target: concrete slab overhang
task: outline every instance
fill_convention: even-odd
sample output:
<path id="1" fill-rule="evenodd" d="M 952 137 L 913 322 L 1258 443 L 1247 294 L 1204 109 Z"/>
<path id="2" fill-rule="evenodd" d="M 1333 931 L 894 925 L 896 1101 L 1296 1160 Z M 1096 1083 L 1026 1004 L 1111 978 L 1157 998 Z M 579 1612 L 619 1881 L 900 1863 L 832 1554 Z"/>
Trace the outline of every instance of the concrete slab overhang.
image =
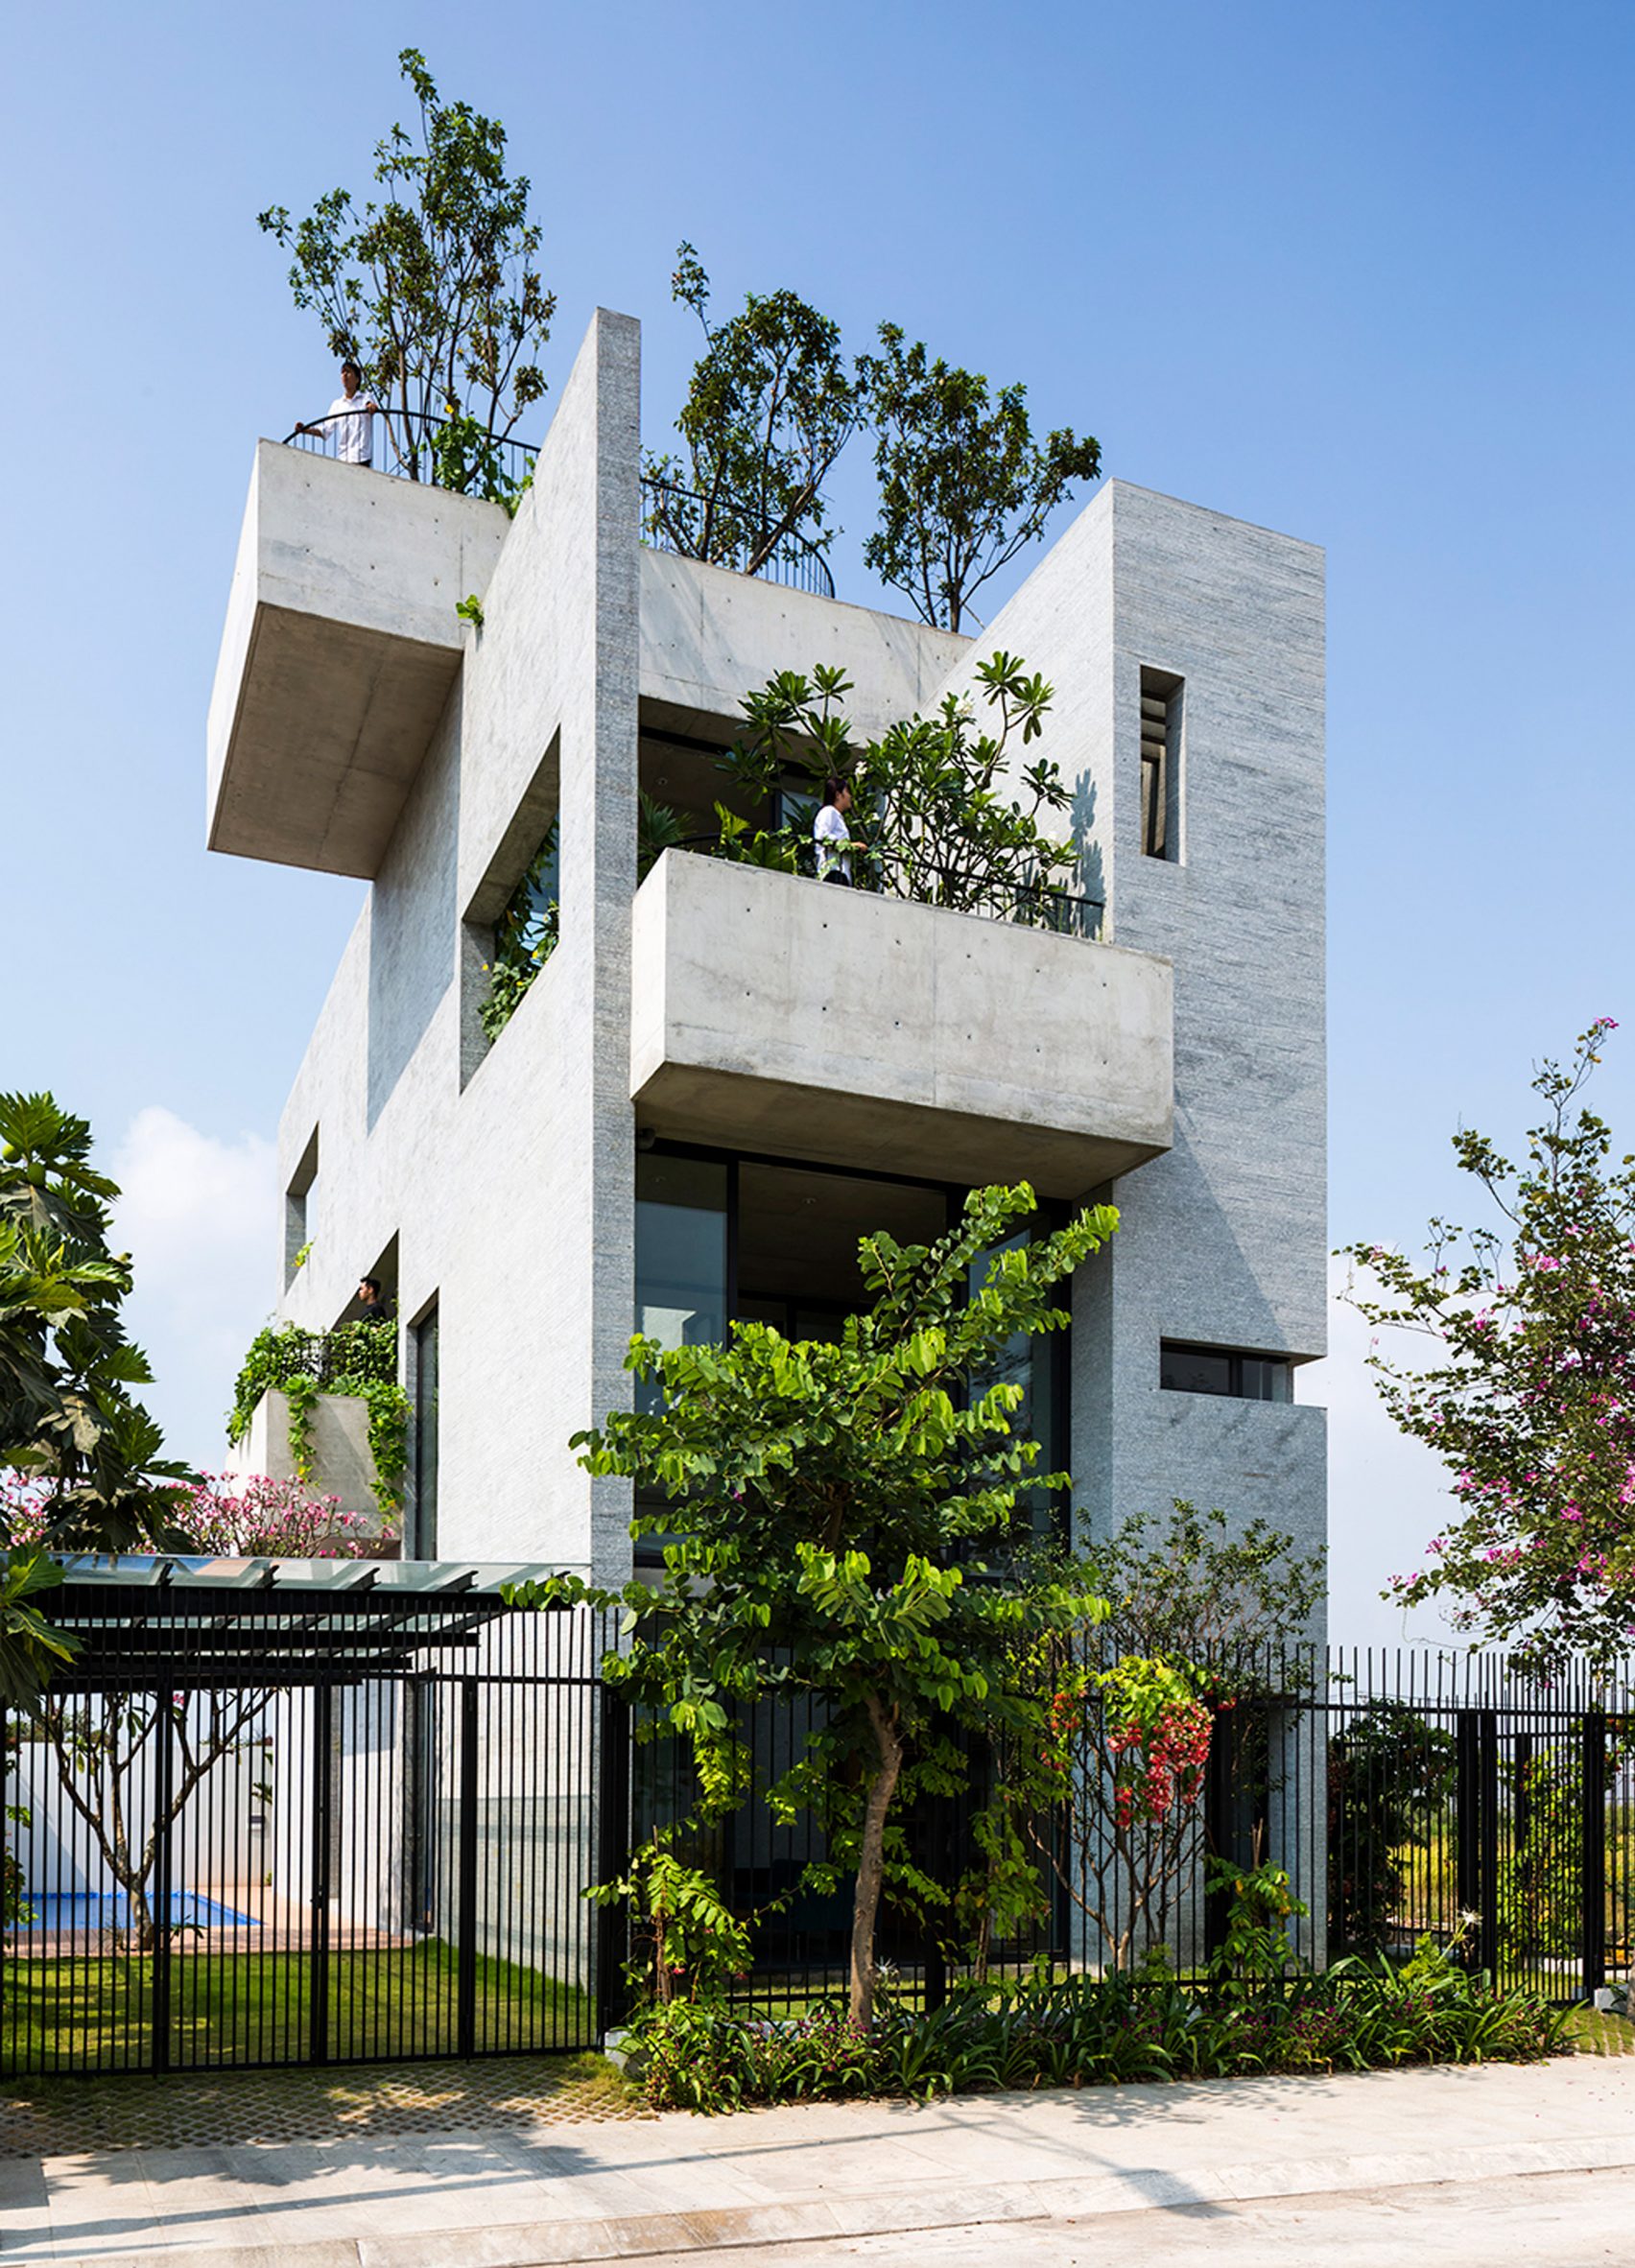
<path id="1" fill-rule="evenodd" d="M 459 672 L 465 631 L 454 609 L 468 593 L 484 594 L 509 524 L 502 508 L 264 441 L 258 444 L 210 707 L 208 729 L 208 843 L 215 850 L 367 879 L 375 873 Z"/>
<path id="2" fill-rule="evenodd" d="M 1173 966 L 1163 958 L 672 850 L 638 890 L 633 917 L 631 1092 L 639 1123 L 663 1136 L 973 1184 L 1027 1178 L 1044 1194 L 1075 1198 L 1172 1146 L 1173 1082 Z"/>

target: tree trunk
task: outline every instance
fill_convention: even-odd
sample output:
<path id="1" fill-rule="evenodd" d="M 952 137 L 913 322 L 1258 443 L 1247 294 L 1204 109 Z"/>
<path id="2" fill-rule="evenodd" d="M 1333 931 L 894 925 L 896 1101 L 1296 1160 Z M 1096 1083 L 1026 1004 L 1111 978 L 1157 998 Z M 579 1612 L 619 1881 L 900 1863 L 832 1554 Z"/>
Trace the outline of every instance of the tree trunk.
<path id="1" fill-rule="evenodd" d="M 865 2033 L 871 2025 L 875 1981 L 874 1935 L 884 1876 L 884 1829 L 902 1768 L 903 1751 L 894 1717 L 875 1695 L 869 1695 L 866 1705 L 881 1759 L 866 1797 L 854 1902 L 850 1972 L 850 2018 L 855 2028 Z"/>

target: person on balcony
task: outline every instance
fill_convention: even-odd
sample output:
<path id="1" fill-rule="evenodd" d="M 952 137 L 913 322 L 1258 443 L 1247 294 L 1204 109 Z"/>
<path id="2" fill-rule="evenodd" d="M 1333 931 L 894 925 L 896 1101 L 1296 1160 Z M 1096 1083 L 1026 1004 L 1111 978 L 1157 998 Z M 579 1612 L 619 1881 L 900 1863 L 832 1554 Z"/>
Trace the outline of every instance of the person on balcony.
<path id="1" fill-rule="evenodd" d="M 380 1280 L 369 1275 L 360 1280 L 357 1296 L 359 1303 L 358 1321 L 390 1324 L 392 1320 L 391 1304 L 383 1298 Z"/>
<path id="2" fill-rule="evenodd" d="M 813 818 L 813 833 L 818 880 L 849 886 L 852 882 L 851 851 L 866 849 L 865 842 L 852 840 L 844 817 L 853 805 L 849 784 L 835 775 L 825 780 L 823 798 Z"/>
<path id="3" fill-rule="evenodd" d="M 349 359 L 341 366 L 342 392 L 323 418 L 311 424 L 297 424 L 295 432 L 321 437 L 327 433 L 334 437 L 336 457 L 340 461 L 368 468 L 372 466 L 372 429 L 374 416 L 384 414 L 377 401 L 362 390 L 360 366 Z"/>

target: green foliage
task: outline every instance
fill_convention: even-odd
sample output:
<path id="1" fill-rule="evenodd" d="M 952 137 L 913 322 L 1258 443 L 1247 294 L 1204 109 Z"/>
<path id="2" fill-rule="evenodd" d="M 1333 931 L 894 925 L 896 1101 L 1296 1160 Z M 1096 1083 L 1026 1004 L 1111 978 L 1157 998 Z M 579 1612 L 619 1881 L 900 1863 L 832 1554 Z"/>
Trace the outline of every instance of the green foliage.
<path id="1" fill-rule="evenodd" d="M 1013 1233 L 1035 1210 L 1025 1185 L 972 1193 L 960 1223 L 931 1246 L 900 1246 L 886 1233 L 862 1240 L 859 1259 L 871 1305 L 846 1319 L 837 1342 L 792 1341 L 767 1323 L 739 1322 L 730 1344 L 665 1348 L 637 1337 L 628 1359 L 648 1403 L 575 1438 L 587 1470 L 663 1492 L 667 1504 L 633 1521 L 636 1535 L 685 1530 L 665 1546 L 663 1581 L 607 1596 L 567 1580 L 516 1595 L 536 1603 L 581 1596 L 627 1607 L 629 1636 L 604 1663 L 604 1676 L 639 1703 L 650 1729 L 684 1739 L 697 1773 L 700 1816 L 719 1815 L 739 1800 L 749 1775 L 735 1707 L 768 1694 L 813 1696 L 821 1727 L 766 1797 L 778 1820 L 812 1813 L 825 1836 L 826 1862 L 807 1869 L 803 1886 L 830 1890 L 853 1868 L 852 2016 L 866 2027 L 874 1998 L 874 1921 L 887 1878 L 898 1902 L 927 1912 L 946 1904 L 949 1891 L 913 1866 L 897 1807 L 918 1791 L 964 1786 L 971 1743 L 1038 1742 L 1044 1703 L 1020 1666 L 1031 1646 L 1097 1615 L 1100 1603 L 1079 1585 L 1019 1564 L 1012 1522 L 1032 1490 L 1066 1486 L 1066 1476 L 1038 1473 L 1039 1446 L 1013 1429 L 1024 1388 L 1013 1381 L 984 1384 L 1010 1341 L 1066 1326 L 1055 1288 L 1114 1232 L 1116 1214 L 1099 1207 L 1031 1245 Z"/>
<path id="2" fill-rule="evenodd" d="M 702 1872 L 686 1864 L 661 1841 L 652 1841 L 634 1852 L 626 1875 L 595 1887 L 590 1894 L 598 1903 L 628 1905 L 638 1948 L 630 1966 L 630 1982 L 654 2004 L 718 1996 L 730 1981 L 746 1973 L 751 1960 L 748 1928 L 726 1905 L 714 1882 Z"/>
<path id="3" fill-rule="evenodd" d="M 976 592 L 1039 536 L 1052 510 L 1070 496 L 1072 480 L 1096 480 L 1102 468 L 1099 442 L 1063 429 L 1034 442 L 1022 384 L 1006 387 L 990 399 L 987 378 L 931 359 L 923 343 L 908 346 L 900 325 L 880 325 L 881 355 L 860 359 L 859 375 L 869 395 L 876 435 L 876 464 L 880 482 L 880 524 L 865 544 L 865 560 L 888 584 L 905 592 L 925 623 L 960 631 Z"/>
<path id="4" fill-rule="evenodd" d="M 130 1390 L 152 1378 L 145 1357 L 126 1336 L 121 1311 L 131 1282 L 129 1257 L 108 1248 L 109 1204 L 119 1191 L 90 1166 L 91 1129 L 46 1095 L 0 1094 L 0 1467 L 44 1485 L 44 1519 L 26 1554 L 12 1553 L 0 1593 L 0 1695 L 15 1703 L 38 1689 L 66 1652 L 29 1599 L 56 1579 L 42 1554 L 64 1548 L 114 1551 L 177 1540 L 175 1522 L 180 1487 L 192 1477 L 185 1466 L 162 1457 L 161 1432 Z M 0 1497 L 0 1550 L 14 1544 L 4 1497 Z"/>
<path id="5" fill-rule="evenodd" d="M 790 291 L 747 296 L 743 311 L 717 326 L 709 319 L 709 280 L 692 245 L 679 246 L 672 296 L 694 311 L 705 334 L 705 350 L 696 366 L 675 426 L 686 446 L 686 459 L 648 453 L 648 478 L 667 484 L 654 506 L 649 529 L 680 554 L 755 573 L 787 539 L 821 555 L 835 532 L 825 524 L 821 485 L 863 413 L 863 390 L 841 353 L 838 326 Z"/>
<path id="6" fill-rule="evenodd" d="M 1149 1654 L 1207 1669 L 1209 1691 L 1220 1700 L 1249 1698 L 1260 1689 L 1267 1650 L 1297 1646 L 1323 1596 L 1323 1555 L 1297 1553 L 1292 1537 L 1257 1517 L 1238 1525 L 1219 1508 L 1205 1512 L 1178 1498 L 1164 1516 L 1133 1515 L 1108 1537 L 1085 1536 L 1078 1548 L 1085 1575 L 1110 1603 L 1104 1642 L 1120 1653 Z"/>
<path id="7" fill-rule="evenodd" d="M 1189 1987 L 1159 1969 L 1102 1980 L 1082 1974 L 1005 1994 L 959 1993 L 937 2013 L 922 2017 L 884 1999 L 871 2030 L 863 2034 L 839 2005 L 823 2004 L 781 2020 L 759 2020 L 681 1999 L 640 2017 L 624 2043 L 636 2056 L 650 2101 L 657 2108 L 720 2113 L 751 2104 L 865 2096 L 924 2099 L 973 2091 L 1396 2067 L 1433 2063 L 1533 2062 L 1564 2050 L 1570 2015 L 1522 1992 L 1503 1993 L 1441 1956 L 1428 1958 L 1416 1973 L 1345 1962 L 1320 1975 L 1293 1969 L 1230 1976 L 1225 1989 Z"/>
<path id="8" fill-rule="evenodd" d="M 1067 813 L 1072 797 L 1054 760 L 1020 761 L 1016 751 L 1039 738 L 1054 690 L 1015 656 L 998 651 L 974 671 L 983 702 L 997 714 L 998 732 L 977 731 L 971 702 L 950 694 L 934 716 L 897 721 L 878 740 L 857 744 L 841 704 L 853 687 L 841 669 L 818 665 L 811 676 L 782 672 L 743 701 L 748 726 L 726 764 L 737 782 L 763 793 L 804 774 L 818 791 L 828 773 L 849 781 L 855 805 L 847 825 L 874 846 L 859 862 L 877 886 L 904 898 L 1050 927 L 1060 917 L 1053 892 L 1078 862 L 1074 844 L 1045 831 L 1040 815 Z M 745 855 L 735 833 L 731 856 Z"/>
<path id="9" fill-rule="evenodd" d="M 1226 1925 L 1222 1948 L 1212 1965 L 1212 1985 L 1225 2000 L 1248 1998 L 1261 1989 L 1279 1984 L 1297 1968 L 1287 1932 L 1289 1920 L 1309 1914 L 1309 1907 L 1293 1894 L 1287 1871 L 1263 1861 L 1248 1868 L 1213 1855 L 1205 1860 L 1208 1888 L 1226 1900 Z"/>
<path id="10" fill-rule="evenodd" d="M 37 1916 L 27 1895 L 23 1867 L 10 1847 L 0 1846 L 0 1932 L 32 1925 Z M 8 1804 L 4 1815 L 9 1824 L 26 1830 L 32 1825 L 31 1813 L 24 1807 Z"/>
<path id="11" fill-rule="evenodd" d="M 1474 1130 L 1454 1136 L 1455 1160 L 1498 1208 L 1499 1223 L 1468 1231 L 1441 1217 L 1431 1220 L 1423 1263 L 1376 1244 L 1352 1244 L 1346 1254 L 1376 1287 L 1352 1297 L 1370 1323 L 1417 1334 L 1425 1359 L 1413 1362 L 1378 1350 L 1370 1358 L 1384 1404 L 1401 1429 L 1430 1445 L 1450 1465 L 1458 1516 L 1430 1546 L 1428 1565 L 1390 1587 L 1405 1605 L 1448 1601 L 1455 1628 L 1510 1644 L 1520 1666 L 1546 1669 L 1576 1651 L 1602 1667 L 1623 1660 L 1635 1620 L 1635 1162 L 1615 1156 L 1611 1128 L 1579 1100 L 1613 1022 L 1600 1018 L 1580 1036 L 1567 1064 L 1546 1061 L 1532 1083 L 1546 1107 L 1518 1166 Z"/>
<path id="12" fill-rule="evenodd" d="M 304 1267 L 312 1252 L 314 1240 L 309 1239 L 296 1250 L 292 1263 L 292 1273 L 297 1273 Z"/>
<path id="13" fill-rule="evenodd" d="M 311 1485 L 317 1477 L 309 1437 L 313 1413 L 321 1395 L 352 1396 L 367 1404 L 372 1470 L 371 1490 L 384 1515 L 400 1511 L 408 1461 L 409 1398 L 396 1380 L 396 1333 L 390 1324 L 358 1319 L 322 1335 L 293 1325 L 266 1325 L 252 1342 L 235 1383 L 227 1435 L 236 1444 L 242 1442 L 264 1394 L 273 1388 L 288 1398 L 291 1452 L 300 1479 Z"/>
<path id="14" fill-rule="evenodd" d="M 1427 1827 L 1437 1818 L 1454 1785 L 1457 1748 L 1453 1736 L 1402 1703 L 1381 1702 L 1351 1718 L 1329 1741 L 1327 1771 L 1330 1923 L 1336 1944 L 1354 1950 L 1379 1949 L 1398 1932 L 1408 1885 L 1406 1869 L 1410 1854 L 1428 1848 Z"/>
<path id="15" fill-rule="evenodd" d="M 504 126 L 460 102 L 443 102 L 420 52 L 406 47 L 398 60 L 420 109 L 417 133 L 396 124 L 376 148 L 374 176 L 380 199 L 358 207 L 344 188 L 327 192 L 299 224 L 280 205 L 260 214 L 259 226 L 294 256 L 289 279 L 296 306 L 320 316 L 332 353 L 358 361 L 367 385 L 383 401 L 434 428 L 432 475 L 443 485 L 513 503 L 494 444 L 546 390 L 537 359 L 548 340 L 556 304 L 534 265 L 542 230 L 529 216 L 530 182 L 506 176 Z"/>
<path id="16" fill-rule="evenodd" d="M 1018 1759 L 1019 1788 L 1040 1857 L 1098 1934 L 1103 1962 L 1118 1972 L 1140 1966 L 1143 1945 L 1163 1943 L 1178 1886 L 1195 1878 L 1203 1855 L 1202 1779 L 1214 1737 L 1211 1713 L 1237 1708 L 1239 1734 L 1229 1737 L 1227 1770 L 1236 1778 L 1254 1766 L 1259 1749 L 1252 1704 L 1303 1670 L 1297 1642 L 1322 1595 L 1320 1558 L 1296 1555 L 1291 1538 L 1257 1519 L 1235 1530 L 1221 1510 L 1203 1513 L 1179 1499 L 1163 1520 L 1134 1515 L 1110 1536 L 1086 1538 L 1059 1563 L 1062 1574 L 1107 1601 L 1102 1624 L 1040 1650 L 1031 1667 L 1048 1697 L 1049 1738 Z M 1044 1824 L 1046 1812 L 1062 1823 L 1059 1833 Z"/>
<path id="17" fill-rule="evenodd" d="M 558 823 L 554 820 L 494 925 L 494 959 L 484 966 L 489 979 L 488 990 L 478 1010 L 479 1020 L 490 1044 L 497 1039 L 558 943 L 560 932 Z"/>
<path id="18" fill-rule="evenodd" d="M 475 629 L 482 630 L 485 621 L 484 608 L 481 599 L 474 593 L 457 602 L 455 609 L 458 617 L 469 623 Z"/>

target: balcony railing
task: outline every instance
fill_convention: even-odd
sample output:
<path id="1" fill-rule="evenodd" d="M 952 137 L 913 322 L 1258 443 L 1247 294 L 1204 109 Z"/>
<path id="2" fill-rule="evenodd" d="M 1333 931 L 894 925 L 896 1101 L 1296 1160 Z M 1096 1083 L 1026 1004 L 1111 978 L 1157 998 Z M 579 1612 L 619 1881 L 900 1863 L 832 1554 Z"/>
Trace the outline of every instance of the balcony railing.
<path id="1" fill-rule="evenodd" d="M 369 469 L 488 501 L 513 505 L 532 472 L 538 446 L 487 434 L 476 420 L 440 418 L 394 408 L 329 413 L 301 422 L 285 439 L 285 445 L 356 463 L 355 449 L 361 437 L 370 449 Z"/>
<path id="2" fill-rule="evenodd" d="M 737 510 L 729 507 L 727 517 L 736 538 L 730 548 L 712 550 L 709 562 L 832 600 L 836 594 L 826 558 L 806 538 L 789 532 L 777 537 L 769 550 Z M 652 548 L 684 556 L 702 556 L 697 545 L 709 502 L 703 496 L 650 474 L 641 481 L 641 530 L 643 541 Z"/>
<path id="3" fill-rule="evenodd" d="M 908 853 L 873 846 L 851 854 L 853 889 L 971 913 L 1015 925 L 1095 941 L 1100 938 L 1105 904 L 1045 883 L 985 878 L 916 851 Z M 791 829 L 763 835 L 757 839 L 765 856 L 749 856 L 717 833 L 685 838 L 674 847 L 733 862 L 763 864 L 816 880 L 816 846 L 811 839 Z"/>

